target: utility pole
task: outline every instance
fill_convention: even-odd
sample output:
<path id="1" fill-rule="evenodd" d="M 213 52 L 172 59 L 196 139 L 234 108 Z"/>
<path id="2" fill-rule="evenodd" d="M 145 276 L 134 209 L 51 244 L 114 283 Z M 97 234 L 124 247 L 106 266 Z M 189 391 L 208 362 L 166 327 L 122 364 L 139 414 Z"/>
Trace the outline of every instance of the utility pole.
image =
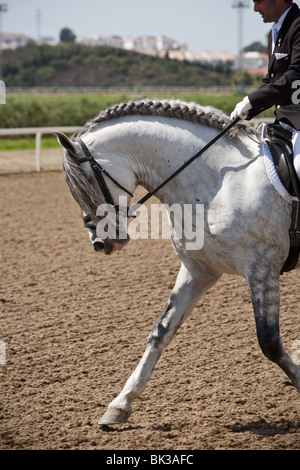
<path id="1" fill-rule="evenodd" d="M 41 34 L 40 30 L 41 22 L 41 13 L 39 7 L 36 11 L 36 17 L 37 33 L 37 41 L 39 45 L 41 42 Z"/>
<path id="2" fill-rule="evenodd" d="M 2 12 L 7 12 L 8 10 L 7 4 L 0 4 L 0 79 L 1 81 L 2 73 L 1 60 L 2 42 Z"/>
<path id="3" fill-rule="evenodd" d="M 241 66 L 243 43 L 243 32 L 244 28 L 243 21 L 243 16 L 244 10 L 245 8 L 249 8 L 250 5 L 249 5 L 248 1 L 244 1 L 236 0 L 232 5 L 232 7 L 237 9 L 238 15 L 238 52 L 239 56 L 238 65 L 238 72 L 239 76 L 238 79 L 237 92 L 243 94 L 244 92 L 243 71 L 242 72 Z"/>

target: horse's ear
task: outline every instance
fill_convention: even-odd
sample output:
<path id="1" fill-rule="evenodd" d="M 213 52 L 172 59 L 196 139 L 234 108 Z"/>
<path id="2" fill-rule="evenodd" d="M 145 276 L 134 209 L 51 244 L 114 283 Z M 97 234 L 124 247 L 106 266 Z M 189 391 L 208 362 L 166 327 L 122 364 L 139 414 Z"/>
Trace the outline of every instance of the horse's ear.
<path id="1" fill-rule="evenodd" d="M 74 154 L 76 154 L 76 149 L 72 141 L 64 134 L 62 132 L 56 131 L 55 134 L 58 140 L 58 141 L 62 147 Z"/>

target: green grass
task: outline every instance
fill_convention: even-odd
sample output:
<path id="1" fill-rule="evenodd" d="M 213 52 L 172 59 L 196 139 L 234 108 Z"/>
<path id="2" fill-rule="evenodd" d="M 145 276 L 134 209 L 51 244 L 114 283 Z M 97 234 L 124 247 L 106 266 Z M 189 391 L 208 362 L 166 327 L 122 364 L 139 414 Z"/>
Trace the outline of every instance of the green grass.
<path id="1" fill-rule="evenodd" d="M 117 103 L 123 102 L 135 98 L 134 96 L 114 95 L 102 95 L 98 95 L 30 96 L 7 97 L 6 104 L 0 106 L 0 118 L 1 128 L 38 127 L 76 126 L 81 127 L 89 120 L 96 116 L 102 110 Z M 192 95 L 160 96 L 149 96 L 149 98 L 177 98 L 187 102 L 191 101 L 203 105 L 210 105 L 222 110 L 229 115 L 237 103 L 244 97 L 236 94 L 230 95 L 204 95 L 194 94 Z M 26 150 L 35 149 L 35 136 L 17 136 L 15 137 L 0 137 L 0 151 Z M 58 148 L 59 146 L 55 137 L 43 134 L 41 142 L 44 149 L 51 148 Z M 268 111 L 259 116 L 273 116 L 272 111 Z"/>
<path id="2" fill-rule="evenodd" d="M 34 150 L 36 145 L 35 144 L 35 137 L 27 136 L 16 137 L 14 138 L 0 137 L 0 151 L 7 151 Z M 60 147 L 55 137 L 51 137 L 44 135 L 41 140 L 41 148 L 44 149 L 58 148 Z"/>

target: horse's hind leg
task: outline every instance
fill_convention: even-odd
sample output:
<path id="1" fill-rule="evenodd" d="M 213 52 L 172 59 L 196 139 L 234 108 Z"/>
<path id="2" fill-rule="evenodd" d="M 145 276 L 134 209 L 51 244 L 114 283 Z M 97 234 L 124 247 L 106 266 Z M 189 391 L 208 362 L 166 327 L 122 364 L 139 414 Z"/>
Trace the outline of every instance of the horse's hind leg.
<path id="1" fill-rule="evenodd" d="M 98 424 L 116 424 L 126 422 L 132 411 L 132 401 L 136 398 L 141 395 L 145 388 L 153 370 L 163 350 L 174 336 L 179 327 L 186 317 L 192 310 L 202 293 L 210 287 L 220 276 L 215 273 L 197 269 L 193 274 L 182 265 L 174 288 L 163 312 L 155 324 L 149 336 L 146 349 L 137 367 L 127 381 L 122 391 L 110 404 L 107 411 L 100 420 Z"/>
<path id="2" fill-rule="evenodd" d="M 294 363 L 284 349 L 280 335 L 279 328 L 279 308 L 280 304 L 279 285 L 279 276 L 278 271 L 269 266 L 263 267 L 258 264 L 251 271 L 247 279 L 251 295 L 255 317 L 257 334 L 259 344 L 265 356 L 280 367 L 285 372 L 300 393 L 300 367 Z"/>

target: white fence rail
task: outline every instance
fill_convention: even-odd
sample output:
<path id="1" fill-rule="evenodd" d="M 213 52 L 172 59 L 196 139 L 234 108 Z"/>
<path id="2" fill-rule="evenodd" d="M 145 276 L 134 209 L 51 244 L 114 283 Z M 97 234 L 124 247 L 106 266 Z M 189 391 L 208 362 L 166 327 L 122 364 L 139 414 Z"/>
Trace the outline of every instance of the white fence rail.
<path id="1" fill-rule="evenodd" d="M 0 129 L 0 136 L 25 135 L 35 135 L 35 148 L 36 168 L 37 172 L 41 170 L 41 139 L 43 134 L 54 134 L 55 131 L 60 131 L 68 134 L 76 132 L 80 127 L 75 127 L 69 126 L 61 127 L 48 127 L 26 128 L 18 128 Z"/>
<path id="2" fill-rule="evenodd" d="M 138 86 L 128 87 L 120 86 L 118 87 L 7 87 L 6 92 L 7 96 L 22 95 L 64 95 L 68 94 L 81 95 L 97 94 L 108 95 L 124 95 L 143 96 L 150 95 L 161 96 L 165 94 L 169 95 L 178 94 L 230 94 L 237 93 L 237 88 L 229 86 L 213 86 L 209 87 L 185 86 Z M 255 87 L 246 87 L 242 93 L 243 94 L 248 94 L 256 89 Z"/>
<path id="3" fill-rule="evenodd" d="M 36 146 L 35 150 L 36 166 L 36 171 L 41 171 L 41 139 L 43 134 L 54 134 L 55 131 L 59 131 L 63 132 L 67 134 L 71 134 L 77 131 L 80 127 L 69 126 L 61 127 L 48 127 L 26 128 L 18 128 L 0 129 L 0 136 L 23 135 L 35 135 L 35 140 Z M 256 118 L 251 120 L 251 125 L 256 126 L 263 122 L 266 123 L 272 122 L 275 120 L 272 118 Z"/>

